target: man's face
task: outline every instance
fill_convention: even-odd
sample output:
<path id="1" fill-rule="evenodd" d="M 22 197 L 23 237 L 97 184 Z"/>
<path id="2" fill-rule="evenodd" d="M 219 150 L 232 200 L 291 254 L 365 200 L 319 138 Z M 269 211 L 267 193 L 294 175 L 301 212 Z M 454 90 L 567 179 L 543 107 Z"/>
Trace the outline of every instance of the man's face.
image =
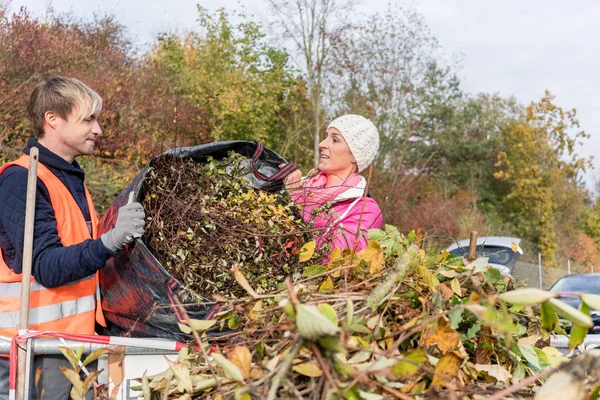
<path id="1" fill-rule="evenodd" d="M 60 117 L 60 126 L 57 132 L 61 150 L 61 156 L 69 161 L 78 156 L 93 154 L 96 139 L 102 132 L 97 119 L 97 115 L 94 114 L 87 116 L 82 120 L 78 121 L 78 114 L 77 110 L 73 110 L 66 121 Z"/>

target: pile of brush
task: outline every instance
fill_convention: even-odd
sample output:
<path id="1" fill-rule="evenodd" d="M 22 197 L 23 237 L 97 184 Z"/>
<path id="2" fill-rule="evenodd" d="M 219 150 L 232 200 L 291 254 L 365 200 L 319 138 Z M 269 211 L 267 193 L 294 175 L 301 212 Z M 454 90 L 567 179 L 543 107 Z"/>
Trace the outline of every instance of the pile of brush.
<path id="1" fill-rule="evenodd" d="M 207 297 L 216 294 L 227 297 L 236 297 L 246 294 L 234 278 L 236 268 L 260 294 L 279 289 L 287 276 L 297 279 L 300 275 L 299 251 L 310 236 L 310 227 L 303 222 L 287 192 L 269 193 L 255 189 L 245 177 L 248 172 L 247 159 L 232 151 L 227 158 L 220 160 L 209 158 L 206 163 L 198 163 L 188 158 L 164 157 L 157 160 L 147 174 L 143 190 L 145 194 L 143 202 L 148 217 L 146 231 L 143 238 L 146 245 L 166 270 L 189 290 L 199 295 Z"/>

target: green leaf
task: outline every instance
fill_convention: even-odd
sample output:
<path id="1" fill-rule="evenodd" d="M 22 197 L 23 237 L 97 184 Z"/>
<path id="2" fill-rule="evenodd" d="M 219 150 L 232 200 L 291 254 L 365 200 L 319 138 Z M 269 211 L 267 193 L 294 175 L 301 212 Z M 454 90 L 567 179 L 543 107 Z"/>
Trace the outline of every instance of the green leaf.
<path id="1" fill-rule="evenodd" d="M 460 308 L 459 308 L 448 314 L 448 317 L 450 321 L 451 326 L 456 329 L 457 329 L 459 325 L 462 320 L 464 309 Z"/>
<path id="2" fill-rule="evenodd" d="M 584 326 L 580 326 L 574 323 L 573 323 L 569 337 L 569 351 L 575 348 L 584 342 L 586 336 L 589 328 Z M 579 309 L 580 312 L 589 317 L 590 315 L 590 308 L 585 302 L 581 301 Z"/>
<path id="3" fill-rule="evenodd" d="M 325 316 L 332 322 L 337 325 L 338 323 L 338 318 L 337 313 L 333 307 L 329 304 L 325 303 L 322 303 L 317 305 L 318 308 L 321 313 Z"/>
<path id="4" fill-rule="evenodd" d="M 549 300 L 553 298 L 555 294 L 548 291 L 543 290 L 535 288 L 526 288 L 522 289 L 514 290 L 503 293 L 498 296 L 501 300 L 506 302 L 512 304 L 527 306 L 535 305 Z"/>
<path id="5" fill-rule="evenodd" d="M 467 332 L 467 338 L 470 339 L 474 338 L 481 329 L 482 322 L 477 322 L 470 327 Z"/>
<path id="6" fill-rule="evenodd" d="M 493 285 L 494 284 L 502 279 L 502 275 L 497 269 L 493 268 L 488 268 L 484 273 L 484 280 Z"/>
<path id="7" fill-rule="evenodd" d="M 308 278 L 324 273 L 326 270 L 324 266 L 320 265 L 312 265 L 305 268 L 302 274 L 303 277 Z"/>
<path id="8" fill-rule="evenodd" d="M 425 265 L 421 264 L 417 267 L 418 272 L 423 278 L 427 284 L 428 286 L 432 291 L 437 289 L 439 285 L 439 280 L 435 276 Z"/>
<path id="9" fill-rule="evenodd" d="M 590 395 L 591 396 L 587 399 L 590 400 L 598 400 L 598 399 L 600 392 L 600 385 L 599 385 L 595 387 L 595 388 Z"/>
<path id="10" fill-rule="evenodd" d="M 346 313 L 347 317 L 346 320 L 346 324 L 348 325 L 352 324 L 354 311 L 354 306 L 352 300 L 349 298 L 348 297 L 346 304 Z"/>
<path id="11" fill-rule="evenodd" d="M 518 347 L 521 354 L 532 366 L 539 370 L 541 368 L 538 356 L 535 351 L 533 345 L 529 344 L 522 344 L 518 343 Z"/>
<path id="12" fill-rule="evenodd" d="M 541 304 L 542 328 L 549 331 L 553 331 L 558 323 L 558 318 L 553 308 L 547 301 Z"/>
<path id="13" fill-rule="evenodd" d="M 590 328 L 594 325 L 589 315 L 585 315 L 580 311 L 569 305 L 557 299 L 553 298 L 549 300 L 549 301 L 559 315 L 564 318 L 572 322 L 573 325 L 578 325 L 584 327 Z"/>
<path id="14" fill-rule="evenodd" d="M 340 330 L 336 323 L 333 322 L 324 315 L 321 312 L 318 308 L 312 305 L 304 304 L 297 305 L 296 314 L 296 325 L 301 336 L 306 339 L 311 340 L 317 340 L 325 336 L 335 336 Z"/>
<path id="15" fill-rule="evenodd" d="M 373 240 L 379 242 L 387 237 L 387 233 L 384 231 L 380 229 L 369 229 L 368 232 L 368 236 L 370 240 Z"/>
<path id="16" fill-rule="evenodd" d="M 590 294 L 585 293 L 581 295 L 581 301 L 587 304 L 592 309 L 600 311 L 600 295 Z"/>
<path id="17" fill-rule="evenodd" d="M 225 374 L 236 381 L 240 382 L 244 381 L 242 373 L 237 366 L 222 355 L 218 353 L 212 353 L 211 355 L 216 363 L 223 368 Z"/>

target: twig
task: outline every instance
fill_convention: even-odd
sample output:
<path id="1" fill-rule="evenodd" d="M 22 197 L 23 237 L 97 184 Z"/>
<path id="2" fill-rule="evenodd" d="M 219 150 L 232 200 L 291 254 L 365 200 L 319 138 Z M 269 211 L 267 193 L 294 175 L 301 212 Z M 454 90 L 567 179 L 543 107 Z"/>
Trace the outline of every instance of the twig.
<path id="1" fill-rule="evenodd" d="M 384 391 L 394 396 L 399 399 L 406 400 L 412 400 L 412 397 L 411 397 L 396 390 L 387 386 L 386 385 L 376 381 L 373 382 Z"/>
<path id="2" fill-rule="evenodd" d="M 327 379 L 327 380 L 332 387 L 336 386 L 335 382 L 328 367 L 325 362 L 319 349 L 316 345 L 315 343 L 311 343 L 311 348 L 317 359 Z"/>
<path id="3" fill-rule="evenodd" d="M 302 346 L 302 339 L 297 339 L 284 362 L 280 365 L 278 373 L 274 377 L 266 400 L 275 400 L 277 397 L 277 392 L 279 388 L 282 379 L 288 371 L 293 361 L 298 354 Z"/>
<path id="4" fill-rule="evenodd" d="M 369 172 L 364 193 L 363 194 L 363 200 L 361 206 L 361 210 L 357 224 L 357 228 L 350 258 L 351 262 L 354 258 L 355 253 L 359 238 L 361 224 L 364 211 L 366 203 L 364 199 L 366 198 L 369 186 L 371 179 L 373 168 L 373 164 L 369 168 Z M 347 291 L 347 279 L 348 271 L 345 271 L 344 276 L 345 291 Z"/>
<path id="5" fill-rule="evenodd" d="M 397 262 L 394 269 L 386 279 L 377 286 L 373 290 L 367 299 L 367 307 L 374 311 L 383 300 L 390 293 L 397 283 L 401 281 L 408 272 L 410 266 L 418 255 L 418 249 L 416 245 L 411 245 Z"/>
<path id="6" fill-rule="evenodd" d="M 523 388 L 555 372 L 560 369 L 564 365 L 558 365 L 558 366 L 545 370 L 536 375 L 531 376 L 527 378 L 521 380 L 515 384 L 502 390 L 495 393 L 490 397 L 488 397 L 488 400 L 501 400 Z"/>

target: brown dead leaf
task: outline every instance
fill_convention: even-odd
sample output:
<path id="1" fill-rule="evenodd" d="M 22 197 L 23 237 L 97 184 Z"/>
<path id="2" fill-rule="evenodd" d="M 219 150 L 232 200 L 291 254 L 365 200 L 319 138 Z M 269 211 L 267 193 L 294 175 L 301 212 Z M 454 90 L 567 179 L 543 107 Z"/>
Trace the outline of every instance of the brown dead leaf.
<path id="1" fill-rule="evenodd" d="M 459 370 L 462 362 L 462 359 L 453 353 L 448 353 L 441 358 L 438 362 L 435 368 L 435 374 L 432 381 L 432 386 L 435 388 L 440 388 L 447 385 L 451 383 Z"/>
<path id="2" fill-rule="evenodd" d="M 234 364 L 238 367 L 241 372 L 244 379 L 248 379 L 250 375 L 252 361 L 252 357 L 250 352 L 248 348 L 244 346 L 236 346 L 227 354 L 227 358 Z"/>
<path id="3" fill-rule="evenodd" d="M 438 289 L 443 298 L 447 300 L 448 299 L 449 299 L 453 296 L 454 292 L 449 286 L 444 283 L 440 283 L 440 284 L 438 287 Z"/>
<path id="4" fill-rule="evenodd" d="M 479 339 L 478 342 L 478 346 L 475 351 L 476 359 L 476 363 L 481 364 L 487 364 L 490 362 L 490 358 L 494 352 L 493 348 L 493 344 L 496 340 L 492 337 L 492 333 L 489 328 L 484 326 L 481 330 L 478 335 Z"/>

